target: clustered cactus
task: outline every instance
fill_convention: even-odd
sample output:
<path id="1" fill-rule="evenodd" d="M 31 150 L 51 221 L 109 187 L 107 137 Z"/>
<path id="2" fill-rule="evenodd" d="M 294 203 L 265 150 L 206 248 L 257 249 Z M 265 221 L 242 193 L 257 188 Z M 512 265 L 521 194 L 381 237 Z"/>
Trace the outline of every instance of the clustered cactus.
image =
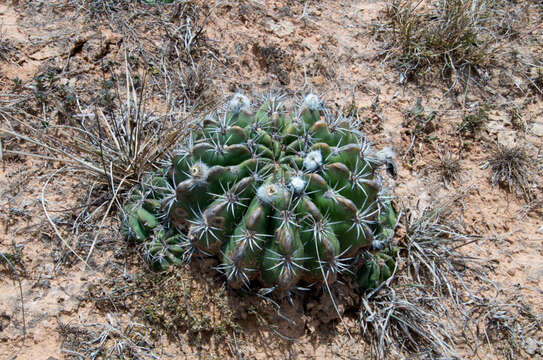
<path id="1" fill-rule="evenodd" d="M 227 108 L 202 121 L 170 158 L 167 167 L 145 177 L 140 187 L 133 192 L 123 212 L 123 232 L 128 238 L 143 243 L 147 258 L 155 270 L 165 270 L 172 264 L 181 264 L 195 253 L 219 256 L 222 262 L 218 267 L 226 276 L 230 287 L 239 288 L 257 280 L 267 289 L 288 292 L 304 284 L 332 284 L 341 272 L 351 273 L 361 288 L 374 288 L 389 277 L 395 266 L 395 254 L 388 244 L 393 235 L 396 218 L 390 199 L 383 190 L 377 168 L 387 162 L 387 156 L 373 153 L 365 135 L 352 126 L 351 120 L 341 115 L 332 118 L 315 94 L 307 95 L 294 114 L 288 116 L 283 101 L 284 96 L 269 93 L 254 114 L 248 98 L 240 94 L 234 95 Z"/>

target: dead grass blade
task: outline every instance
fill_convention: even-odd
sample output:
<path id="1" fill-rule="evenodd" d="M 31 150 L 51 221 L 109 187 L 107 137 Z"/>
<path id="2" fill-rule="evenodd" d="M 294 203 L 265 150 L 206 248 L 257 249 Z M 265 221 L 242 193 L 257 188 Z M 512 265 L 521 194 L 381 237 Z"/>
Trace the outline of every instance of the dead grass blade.
<path id="1" fill-rule="evenodd" d="M 520 192 L 528 202 L 537 199 L 533 188 L 537 181 L 536 172 L 536 160 L 529 153 L 526 147 L 519 145 L 512 145 L 508 146 L 501 144 L 496 144 L 491 150 L 487 159 L 481 166 L 483 169 L 490 168 L 491 172 L 491 182 L 493 186 L 499 185 L 506 188 L 510 192 Z"/>

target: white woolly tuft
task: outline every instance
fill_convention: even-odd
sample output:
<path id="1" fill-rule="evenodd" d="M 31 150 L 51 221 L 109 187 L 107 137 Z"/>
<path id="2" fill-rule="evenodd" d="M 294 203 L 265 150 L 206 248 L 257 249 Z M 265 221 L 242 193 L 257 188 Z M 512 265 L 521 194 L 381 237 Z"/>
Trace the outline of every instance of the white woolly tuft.
<path id="1" fill-rule="evenodd" d="M 294 192 L 294 193 L 298 194 L 302 193 L 305 188 L 305 181 L 300 177 L 299 176 L 292 178 L 290 181 L 290 185 Z"/>
<path id="2" fill-rule="evenodd" d="M 304 106 L 312 110 L 317 110 L 321 109 L 321 104 L 320 100 L 317 95 L 310 93 L 304 99 Z"/>
<path id="3" fill-rule="evenodd" d="M 278 185 L 272 184 L 267 184 L 260 186 L 257 191 L 257 198 L 262 202 L 266 204 L 271 204 L 276 197 L 280 194 L 280 189 Z"/>
<path id="4" fill-rule="evenodd" d="M 243 110 L 249 110 L 250 106 L 250 101 L 247 96 L 244 95 L 240 93 L 236 93 L 232 98 L 230 101 L 229 106 L 230 109 L 234 114 L 238 113 Z"/>
<path id="5" fill-rule="evenodd" d="M 205 164 L 201 162 L 196 162 L 190 169 L 190 173 L 191 177 L 195 179 L 203 182 L 207 181 L 207 178 L 209 174 L 209 167 Z"/>
<path id="6" fill-rule="evenodd" d="M 309 152 L 304 159 L 303 164 L 304 168 L 310 171 L 313 171 L 319 168 L 322 164 L 322 155 L 320 151 L 319 150 L 316 150 Z"/>

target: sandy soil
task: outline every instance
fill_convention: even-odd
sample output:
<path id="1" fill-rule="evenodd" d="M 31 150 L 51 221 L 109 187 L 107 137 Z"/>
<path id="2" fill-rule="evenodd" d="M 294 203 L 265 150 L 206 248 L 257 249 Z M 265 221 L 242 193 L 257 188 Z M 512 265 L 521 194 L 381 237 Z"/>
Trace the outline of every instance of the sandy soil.
<path id="1" fill-rule="evenodd" d="M 383 57 L 385 1 L 274 1 L 203 2 L 199 23 L 205 23 L 205 44 L 196 56 L 203 75 L 187 79 L 182 63 L 170 73 L 174 81 L 187 80 L 181 88 L 199 93 L 191 99 L 205 111 L 234 92 L 261 93 L 271 87 L 292 92 L 316 91 L 325 98 L 331 110 L 356 109 L 377 149 L 388 145 L 396 152 L 399 169 L 395 192 L 399 202 L 415 212 L 436 197 L 449 198 L 464 194 L 454 209 L 466 232 L 483 238 L 460 251 L 486 262 L 487 277 L 497 288 L 481 284 L 481 297 L 492 303 L 494 296 L 528 308 L 541 319 L 543 312 L 543 260 L 542 157 L 533 177 L 535 200 L 529 204 L 522 196 L 490 184 L 490 170 L 481 168 L 494 144 L 523 144 L 531 157 L 541 156 L 543 139 L 543 96 L 528 81 L 534 70 L 526 64 L 541 64 L 543 55 L 541 8 L 535 3 L 519 35 L 503 47 L 514 48 L 521 65 L 513 64 L 513 55 L 505 55 L 491 67 L 485 84 L 453 87 L 438 77 L 431 81 L 402 81 L 393 61 Z M 325 294 L 314 294 L 282 306 L 280 316 L 272 303 L 251 294 L 238 294 L 226 288 L 220 275 L 210 269 L 215 260 L 205 259 L 162 276 L 149 274 L 138 251 L 122 240 L 116 215 L 102 221 L 100 209 L 93 202 L 95 194 L 108 193 L 83 172 L 54 161 L 5 152 L 0 168 L 0 253 L 13 255 L 10 265 L 0 264 L 0 358 L 43 359 L 106 357 L 109 350 L 113 357 L 151 358 L 151 352 L 162 358 L 328 358 L 366 358 L 368 351 L 357 322 L 359 301 L 346 285 L 334 290 L 354 340 L 350 340 Z M 134 5 L 140 12 L 130 17 L 131 5 L 118 12 L 101 8 L 107 1 L 67 1 L 39 2 L 14 1 L 0 4 L 0 126 L 24 131 L 24 122 L 42 118 L 47 124 L 62 124 L 77 113 L 66 99 L 75 93 L 84 104 L 97 103 L 111 74 L 124 75 L 125 60 L 134 62 L 134 69 L 151 71 L 160 64 L 146 62 L 145 51 L 172 56 L 179 41 L 156 20 L 173 12 L 160 13 L 160 6 Z M 478 345 L 458 327 L 453 336 L 460 358 L 504 359 L 506 340 L 481 339 Z M 464 137 L 456 131 L 464 115 L 485 105 L 488 110 L 485 125 L 478 138 Z M 412 144 L 413 127 L 408 114 L 419 98 L 426 114 L 435 113 L 431 128 Z M 434 165 L 446 151 L 460 158 L 461 171 L 457 179 L 445 185 Z M 543 334 L 540 328 L 530 332 L 513 358 L 543 358 Z M 157 113 L 167 108 L 169 99 L 159 77 L 149 77 L 157 90 L 147 103 Z M 3 149 L 49 155 L 38 147 L 0 134 Z M 512 111 L 517 111 L 524 126 L 517 127 Z M 46 100 L 38 99 L 42 85 Z M 105 351 L 92 353 L 102 345 Z"/>

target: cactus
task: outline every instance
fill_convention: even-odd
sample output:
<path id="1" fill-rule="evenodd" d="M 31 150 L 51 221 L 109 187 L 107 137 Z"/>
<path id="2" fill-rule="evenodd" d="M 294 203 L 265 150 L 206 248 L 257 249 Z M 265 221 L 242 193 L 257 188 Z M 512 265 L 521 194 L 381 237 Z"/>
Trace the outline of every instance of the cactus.
<path id="1" fill-rule="evenodd" d="M 375 170 L 381 165 L 390 163 L 390 155 L 385 158 L 373 154 L 364 134 L 353 127 L 350 119 L 340 116 L 332 118 L 315 95 L 307 95 L 294 115 L 287 115 L 282 95 L 268 94 L 259 108 L 253 114 L 248 98 L 237 93 L 229 103 L 228 109 L 202 121 L 169 160 L 167 167 L 145 177 L 140 187 L 133 192 L 123 211 L 123 232 L 126 237 L 144 244 L 147 258 L 155 270 L 165 270 L 170 265 L 189 260 L 195 252 L 221 257 L 219 268 L 226 276 L 231 287 L 238 288 L 258 279 L 264 287 L 288 292 L 303 283 L 333 283 L 341 272 L 356 273 L 359 256 L 365 249 L 380 248 L 393 234 L 396 213 L 382 191 L 381 179 Z M 373 287 L 388 276 L 393 258 L 386 254 L 385 262 L 389 272 L 381 266 L 361 265 L 359 283 L 364 289 Z"/>
<path id="2" fill-rule="evenodd" d="M 390 247 L 384 251 L 377 252 L 376 254 L 368 253 L 367 255 L 367 259 L 359 270 L 356 275 L 356 279 L 360 288 L 365 289 L 372 289 L 376 288 L 390 277 L 395 268 L 395 259 L 399 250 L 395 247 Z"/>

